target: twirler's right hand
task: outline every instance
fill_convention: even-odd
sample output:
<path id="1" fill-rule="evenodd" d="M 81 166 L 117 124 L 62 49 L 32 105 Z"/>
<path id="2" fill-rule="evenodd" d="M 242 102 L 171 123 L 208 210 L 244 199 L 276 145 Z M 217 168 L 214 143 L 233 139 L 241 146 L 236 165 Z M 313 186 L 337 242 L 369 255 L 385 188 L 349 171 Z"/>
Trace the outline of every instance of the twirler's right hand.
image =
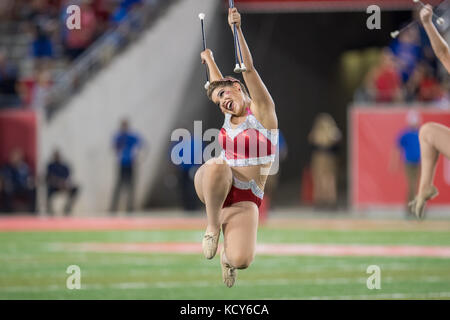
<path id="1" fill-rule="evenodd" d="M 211 50 L 209 49 L 205 49 L 207 50 L 202 51 L 200 55 L 201 55 L 202 64 L 205 64 L 207 59 L 214 59 L 213 56 L 213 54 Z"/>

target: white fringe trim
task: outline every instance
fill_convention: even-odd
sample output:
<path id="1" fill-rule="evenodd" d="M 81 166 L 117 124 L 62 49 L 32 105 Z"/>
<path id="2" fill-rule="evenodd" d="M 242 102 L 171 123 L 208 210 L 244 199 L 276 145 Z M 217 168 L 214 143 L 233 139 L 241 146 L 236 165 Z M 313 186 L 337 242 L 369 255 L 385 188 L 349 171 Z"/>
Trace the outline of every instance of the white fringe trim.
<path id="1" fill-rule="evenodd" d="M 262 200 L 264 195 L 264 192 L 262 191 L 254 180 L 250 180 L 249 182 L 245 182 L 237 179 L 237 178 L 233 176 L 233 185 L 237 188 L 242 190 L 246 190 L 250 189 L 253 194 Z"/>
<path id="2" fill-rule="evenodd" d="M 229 166 L 233 167 L 248 166 L 261 165 L 273 162 L 275 161 L 275 154 L 274 154 L 267 156 L 255 158 L 237 159 L 230 159 L 226 158 L 225 151 L 223 149 L 220 155 L 220 158 L 226 162 Z"/>

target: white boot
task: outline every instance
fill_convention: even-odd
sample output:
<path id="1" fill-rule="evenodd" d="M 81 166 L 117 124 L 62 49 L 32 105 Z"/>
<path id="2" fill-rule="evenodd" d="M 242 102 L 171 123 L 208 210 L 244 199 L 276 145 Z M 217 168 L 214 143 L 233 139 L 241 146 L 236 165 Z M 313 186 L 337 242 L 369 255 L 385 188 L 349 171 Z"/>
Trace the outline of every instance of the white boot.
<path id="1" fill-rule="evenodd" d="M 237 270 L 229 265 L 229 264 L 225 262 L 223 257 L 224 255 L 224 249 L 222 248 L 220 259 L 222 271 L 222 275 L 223 281 L 228 288 L 231 288 L 234 284 L 236 280 L 237 274 Z"/>

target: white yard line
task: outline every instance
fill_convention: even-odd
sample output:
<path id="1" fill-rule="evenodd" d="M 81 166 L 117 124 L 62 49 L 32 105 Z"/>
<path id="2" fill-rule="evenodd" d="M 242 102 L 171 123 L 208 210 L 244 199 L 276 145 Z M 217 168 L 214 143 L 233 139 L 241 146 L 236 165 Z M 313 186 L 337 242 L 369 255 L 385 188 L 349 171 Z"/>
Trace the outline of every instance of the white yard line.
<path id="1" fill-rule="evenodd" d="M 261 243 L 257 245 L 256 252 L 259 255 L 311 256 L 358 256 L 362 257 L 369 256 L 373 257 L 377 256 L 388 257 L 423 257 L 450 258 L 450 246 L 428 246 L 406 245 L 368 245 L 346 244 L 316 244 L 278 243 L 274 244 L 266 243 Z M 167 253 L 190 254 L 198 254 L 202 252 L 200 243 L 179 243 L 173 242 L 157 243 L 153 242 L 147 243 L 93 243 L 50 243 L 47 247 L 49 250 L 60 251 L 72 250 L 86 252 L 96 252 L 139 253 Z"/>
<path id="2" fill-rule="evenodd" d="M 168 281 L 146 282 L 127 282 L 102 284 L 96 283 L 82 284 L 81 290 L 121 289 L 127 290 L 132 289 L 172 288 L 207 287 L 222 286 L 220 279 L 216 281 Z M 358 285 L 360 284 L 365 286 L 367 278 L 363 277 L 355 278 L 343 278 L 307 279 L 284 279 L 276 278 L 272 279 L 248 280 L 239 280 L 239 287 L 259 286 L 304 285 L 316 285 L 323 286 L 350 284 Z M 56 291 L 69 290 L 63 285 L 48 285 L 46 286 L 13 286 L 0 288 L 0 293 L 5 292 L 17 292 Z M 446 279 L 435 277 L 425 277 L 414 279 L 414 282 L 423 283 L 433 283 L 446 281 L 450 282 L 450 278 Z M 412 280 L 392 277 L 385 277 L 382 282 L 385 284 L 392 283 L 403 282 Z M 335 296 L 344 299 L 352 296 Z M 320 296 L 326 299 L 334 296 Z M 380 295 L 367 295 L 368 298 Z M 296 298 L 288 297 L 283 299 L 298 299 Z M 410 295 L 415 296 L 423 293 L 412 294 Z M 309 297 L 310 300 L 318 297 Z"/>
<path id="3" fill-rule="evenodd" d="M 284 297 L 279 299 L 288 299 L 297 300 L 301 299 L 314 300 L 358 300 L 381 299 L 435 299 L 450 298 L 450 292 L 435 292 L 431 293 L 393 293 L 385 294 L 363 295 L 355 295 L 333 296 L 320 296 L 295 298 L 291 297 Z"/>

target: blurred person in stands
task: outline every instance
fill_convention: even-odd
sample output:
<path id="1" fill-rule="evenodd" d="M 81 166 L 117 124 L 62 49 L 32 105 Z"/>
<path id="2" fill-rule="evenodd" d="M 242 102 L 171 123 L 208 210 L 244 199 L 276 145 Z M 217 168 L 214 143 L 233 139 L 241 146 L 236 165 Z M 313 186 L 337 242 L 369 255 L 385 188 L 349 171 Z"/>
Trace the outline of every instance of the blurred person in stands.
<path id="1" fill-rule="evenodd" d="M 18 93 L 18 76 L 17 67 L 13 64 L 8 61 L 4 50 L 0 50 L 0 108 L 5 107 L 13 107 L 20 106 L 21 102 Z"/>
<path id="2" fill-rule="evenodd" d="M 80 10 L 81 18 L 81 29 L 77 29 L 69 30 L 64 33 L 65 35 L 64 44 L 66 53 L 71 60 L 75 59 L 82 53 L 92 44 L 95 39 L 97 35 L 97 29 L 98 25 L 94 10 L 92 4 L 92 0 L 81 0 Z"/>
<path id="3" fill-rule="evenodd" d="M 362 82 L 357 88 L 354 93 L 353 98 L 354 102 L 359 103 L 370 103 L 374 101 L 375 99 L 375 95 L 373 85 L 373 80 L 372 78 L 373 74 L 372 70 L 369 70 L 365 75 Z"/>
<path id="4" fill-rule="evenodd" d="M 450 128 L 438 123 L 428 122 L 421 126 L 419 133 L 419 138 L 421 150 L 421 173 L 418 193 L 413 201 L 410 202 L 410 210 L 419 218 L 423 218 L 424 214 L 426 201 L 432 199 L 438 195 L 438 190 L 433 184 L 434 177 L 439 154 L 442 154 L 450 160 Z M 450 74 L 450 51 L 449 47 L 432 22 L 432 8 L 429 4 L 420 10 L 420 17 L 426 32 L 430 40 L 434 52 L 445 68 Z"/>
<path id="5" fill-rule="evenodd" d="M 411 77 L 406 85 L 407 101 L 431 102 L 435 102 L 441 100 L 444 95 L 442 88 L 439 82 L 433 75 L 433 71 L 431 67 L 423 62 L 418 64 Z"/>
<path id="6" fill-rule="evenodd" d="M 326 113 L 321 113 L 316 118 L 314 122 L 313 127 L 308 137 L 308 141 L 312 147 L 311 168 L 313 183 L 313 202 L 317 208 L 323 208 L 336 209 L 337 203 L 337 156 L 342 135 L 332 116 Z"/>
<path id="7" fill-rule="evenodd" d="M 32 109 L 37 110 L 43 110 L 46 106 L 48 101 L 49 95 L 52 85 L 52 78 L 51 73 L 48 69 L 43 69 L 38 71 L 36 81 L 31 91 L 31 99 L 30 104 Z"/>
<path id="8" fill-rule="evenodd" d="M 396 141 L 396 147 L 392 154 L 390 166 L 391 171 L 397 171 L 399 166 L 400 158 L 404 164 L 405 175 L 407 179 L 407 204 L 414 199 L 414 196 L 417 190 L 418 181 L 420 170 L 420 153 L 419 132 L 419 128 L 421 123 L 420 114 L 416 111 L 413 110 L 408 112 L 406 117 L 407 127 L 400 132 Z"/>
<path id="9" fill-rule="evenodd" d="M 394 56 L 389 48 L 384 48 L 381 53 L 379 63 L 371 69 L 365 81 L 367 82 L 367 94 L 372 97 L 375 102 L 380 103 L 385 103 L 398 102 L 403 99 L 402 84 L 401 78 L 398 70 L 395 64 Z"/>
<path id="10" fill-rule="evenodd" d="M 57 10 L 54 3 L 48 0 L 33 0 L 30 4 L 22 5 L 19 12 L 26 22 L 25 27 L 31 35 L 32 39 L 30 46 L 30 52 L 36 67 L 49 66 L 54 56 L 54 50 L 53 37 L 57 32 L 59 28 L 57 17 Z"/>
<path id="11" fill-rule="evenodd" d="M 396 39 L 394 39 L 390 46 L 390 48 L 395 57 L 395 62 L 399 70 L 402 82 L 402 83 L 406 83 L 413 72 L 417 64 L 421 61 L 422 57 L 422 50 L 420 40 L 420 34 L 418 26 L 410 26 L 402 31 Z"/>
<path id="12" fill-rule="evenodd" d="M 20 9 L 22 15 L 25 21 L 32 25 L 28 27 L 31 27 L 37 25 L 45 31 L 49 31 L 54 28 L 58 11 L 58 6 L 60 5 L 59 0 L 30 0 L 32 1 L 27 1 L 28 3 L 22 5 Z"/>
<path id="13" fill-rule="evenodd" d="M 72 182 L 71 178 L 71 174 L 69 166 L 61 158 L 60 152 L 57 148 L 53 153 L 51 161 L 47 166 L 46 178 L 47 188 L 47 213 L 53 215 L 52 197 L 57 193 L 67 193 L 67 199 L 66 203 L 64 207 L 64 214 L 67 215 L 71 212 L 73 205 L 78 193 L 79 188 Z"/>
<path id="14" fill-rule="evenodd" d="M 110 18 L 110 24 L 114 27 L 118 26 L 121 23 L 129 19 L 130 15 L 129 14 L 130 11 L 140 6 L 143 0 L 121 0 L 113 11 Z M 137 21 L 135 21 L 127 25 L 127 29 L 121 28 L 116 30 L 113 34 L 111 40 L 119 47 L 123 46 L 126 42 L 126 38 L 125 34 L 131 31 L 135 25 L 136 26 Z"/>
<path id="15" fill-rule="evenodd" d="M 0 171 L 1 173 L 3 184 L 3 198 L 5 211 L 9 212 L 13 212 L 17 211 L 17 200 L 21 200 L 25 202 L 26 208 L 29 212 L 36 213 L 36 195 L 35 180 L 29 166 L 25 161 L 23 152 L 20 148 L 16 148 L 10 153 L 9 162 L 2 167 Z"/>
<path id="16" fill-rule="evenodd" d="M 139 151 L 143 148 L 143 141 L 139 135 L 131 131 L 129 127 L 129 123 L 127 119 L 121 119 L 120 130 L 115 136 L 113 142 L 115 153 L 116 151 L 118 166 L 117 175 L 117 179 L 112 198 L 110 211 L 113 212 L 117 211 L 121 189 L 125 188 L 127 195 L 127 200 L 126 209 L 128 213 L 134 210 L 134 191 L 137 159 Z"/>
<path id="17" fill-rule="evenodd" d="M 110 0 L 93 0 L 92 6 L 96 17 L 98 26 L 97 28 L 99 33 L 102 33 L 106 31 L 109 26 L 109 21 L 111 14 L 112 10 L 112 6 L 110 4 Z"/>
<path id="18" fill-rule="evenodd" d="M 32 56 L 35 60 L 36 66 L 47 65 L 49 60 L 53 58 L 53 46 L 50 35 L 39 25 L 35 25 L 33 32 L 33 40 L 31 44 L 31 52 Z"/>
<path id="19" fill-rule="evenodd" d="M 113 24 L 117 24 L 124 20 L 132 9 L 138 6 L 142 3 L 142 0 L 121 0 L 117 7 L 112 14 L 111 17 Z"/>
<path id="20" fill-rule="evenodd" d="M 13 14 L 14 8 L 14 1 L 16 0 L 4 0 L 0 1 L 0 18 L 2 21 L 6 21 L 10 19 Z"/>

